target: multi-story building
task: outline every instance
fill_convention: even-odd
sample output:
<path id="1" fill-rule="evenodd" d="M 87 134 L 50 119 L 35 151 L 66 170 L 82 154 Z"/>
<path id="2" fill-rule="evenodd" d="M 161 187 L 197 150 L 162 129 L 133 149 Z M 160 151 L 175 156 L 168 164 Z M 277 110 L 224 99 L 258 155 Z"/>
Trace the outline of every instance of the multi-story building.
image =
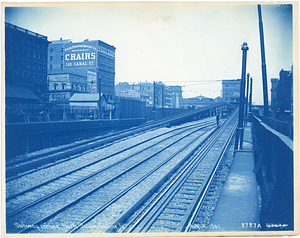
<path id="1" fill-rule="evenodd" d="M 222 97 L 225 101 L 230 102 L 239 102 L 240 94 L 240 79 L 235 79 L 237 80 L 222 80 Z"/>
<path id="2" fill-rule="evenodd" d="M 72 95 L 75 93 L 87 92 L 88 91 L 87 84 L 86 80 L 87 81 L 86 77 L 72 74 L 55 74 L 51 75 L 48 75 L 48 82 L 49 102 L 55 102 L 60 103 L 67 104 Z"/>
<path id="3" fill-rule="evenodd" d="M 213 98 L 209 98 L 201 95 L 199 96 L 198 96 L 190 98 L 184 98 L 181 103 L 180 105 L 185 108 L 188 107 L 192 106 L 194 107 L 198 107 L 198 108 L 210 105 L 212 105 L 216 102 L 215 101 Z"/>
<path id="4" fill-rule="evenodd" d="M 47 101 L 47 53 L 49 41 L 48 42 L 47 37 L 23 28 L 13 25 L 9 23 L 5 23 L 5 83 L 7 95 L 7 105 L 11 99 L 15 101 L 19 98 L 20 102 L 23 102 L 34 98 L 34 102 Z M 22 97 L 15 91 L 23 91 Z"/>
<path id="5" fill-rule="evenodd" d="M 169 86 L 171 89 L 172 94 L 171 99 L 171 108 L 180 108 L 180 104 L 182 100 L 182 86 Z"/>
<path id="6" fill-rule="evenodd" d="M 276 111 L 274 110 L 278 107 L 278 103 L 277 99 L 278 95 L 278 91 L 279 79 L 277 78 L 271 78 L 271 85 L 272 83 L 271 90 L 271 107 L 272 111 Z"/>
<path id="7" fill-rule="evenodd" d="M 114 96 L 115 72 L 115 47 L 98 40 L 89 41 L 88 39 L 81 42 L 74 43 L 69 40 L 63 40 L 61 39 L 57 41 L 52 41 L 48 48 L 48 68 L 49 100 L 55 100 L 55 97 L 59 94 L 66 99 L 69 99 L 75 92 L 80 93 L 98 93 L 105 96 L 108 100 L 112 100 Z M 56 89 L 52 88 L 54 84 L 60 85 Z M 63 87 L 63 85 L 68 85 L 68 87 Z"/>
<path id="8" fill-rule="evenodd" d="M 282 69 L 279 73 L 279 79 L 271 79 L 272 84 L 271 93 L 271 107 L 277 119 L 292 122 L 293 120 L 293 67 L 291 71 L 285 70 Z"/>
<path id="9" fill-rule="evenodd" d="M 116 85 L 115 88 L 116 92 L 116 96 L 134 98 L 138 99 L 142 101 L 146 102 L 146 106 L 162 107 L 175 108 L 179 108 L 179 104 L 182 99 L 182 86 L 167 86 L 161 82 L 153 82 L 155 83 L 143 82 L 130 84 L 126 82 L 123 82 Z M 153 100 L 155 96 L 155 101 Z"/>

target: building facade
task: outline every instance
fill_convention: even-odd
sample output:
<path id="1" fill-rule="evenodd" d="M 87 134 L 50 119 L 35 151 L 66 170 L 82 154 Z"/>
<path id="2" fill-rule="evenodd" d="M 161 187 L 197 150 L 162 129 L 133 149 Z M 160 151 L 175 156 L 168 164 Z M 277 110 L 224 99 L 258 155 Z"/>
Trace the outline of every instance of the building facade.
<path id="1" fill-rule="evenodd" d="M 278 100 L 277 102 L 278 92 L 279 78 L 271 78 L 271 110 L 274 111 L 275 111 L 275 110 L 278 106 Z"/>
<path id="2" fill-rule="evenodd" d="M 183 98 L 182 97 L 182 86 L 169 86 L 171 89 L 171 94 L 172 92 L 171 99 L 171 108 L 180 108 L 180 104 Z"/>
<path id="3" fill-rule="evenodd" d="M 291 71 L 285 70 L 282 69 L 279 73 L 279 78 L 271 79 L 272 84 L 271 93 L 271 108 L 275 115 L 275 118 L 281 120 L 291 122 L 293 122 L 293 69 L 292 67 Z"/>
<path id="4" fill-rule="evenodd" d="M 72 74 L 51 74 L 53 75 L 48 75 L 48 84 L 49 102 L 55 102 L 65 104 L 69 103 L 68 102 L 68 101 L 74 93 L 80 93 L 80 92 L 84 93 L 88 92 L 88 86 L 87 82 L 86 77 Z"/>
<path id="5" fill-rule="evenodd" d="M 108 100 L 113 100 L 114 95 L 115 73 L 115 47 L 98 40 L 89 41 L 88 39 L 82 42 L 78 42 L 74 43 L 70 40 L 61 40 L 50 42 L 48 49 L 48 72 L 49 94 L 49 101 L 50 101 L 56 98 L 52 95 L 57 93 L 60 91 L 63 97 L 70 99 L 70 98 L 75 92 L 104 94 Z M 68 83 L 68 89 L 62 87 L 62 86 L 53 91 L 53 86 L 55 83 L 61 85 Z M 62 80 L 60 82 L 52 80 L 58 78 Z M 64 80 L 68 78 L 67 82 Z"/>
<path id="6" fill-rule="evenodd" d="M 10 91 L 14 91 L 15 88 L 22 89 L 27 92 L 32 92 L 28 94 L 29 98 L 30 98 L 29 94 L 37 96 L 38 101 L 47 101 L 47 53 L 49 41 L 48 42 L 47 37 L 20 27 L 13 25 L 9 23 L 5 23 L 5 85 Z"/>
<path id="7" fill-rule="evenodd" d="M 168 86 L 160 82 L 155 82 L 151 83 L 147 82 L 143 82 L 130 84 L 126 82 L 121 82 L 115 86 L 115 90 L 116 96 L 130 98 L 138 99 L 146 103 L 147 108 L 153 106 L 162 108 L 162 104 L 166 108 L 180 108 L 180 103 L 182 99 L 182 86 Z"/>
<path id="8" fill-rule="evenodd" d="M 239 102 L 240 94 L 240 79 L 235 79 L 237 80 L 222 80 L 222 98 L 227 102 L 232 102 L 234 103 Z"/>
<path id="9" fill-rule="evenodd" d="M 194 107 L 200 108 L 206 106 L 212 105 L 216 102 L 215 101 L 213 98 L 209 98 L 201 95 L 199 96 L 198 96 L 190 98 L 184 98 L 181 103 L 180 105 L 185 108 L 193 106 Z"/>

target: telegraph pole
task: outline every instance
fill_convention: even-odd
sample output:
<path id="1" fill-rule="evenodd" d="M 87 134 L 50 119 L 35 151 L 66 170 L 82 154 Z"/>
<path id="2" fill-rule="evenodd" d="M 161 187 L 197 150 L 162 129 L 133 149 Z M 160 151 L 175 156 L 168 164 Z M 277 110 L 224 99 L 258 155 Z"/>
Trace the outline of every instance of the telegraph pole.
<path id="1" fill-rule="evenodd" d="M 262 5 L 258 4 L 258 8 L 259 26 L 260 35 L 261 51 L 261 61 L 262 75 L 263 91 L 264 109 L 264 116 L 268 117 L 268 97 L 267 80 L 267 76 L 265 58 L 265 50 L 264 41 L 263 26 L 261 10 L 261 6 Z"/>
<path id="2" fill-rule="evenodd" d="M 248 72 L 247 77 L 247 84 L 246 95 L 246 99 L 245 114 L 245 120 L 249 119 L 248 118 L 248 102 L 249 88 L 249 79 L 250 75 Z"/>
<path id="3" fill-rule="evenodd" d="M 252 112 L 252 88 L 253 80 L 251 76 L 250 81 L 250 89 L 249 104 L 249 112 Z"/>
<path id="4" fill-rule="evenodd" d="M 238 126 L 236 130 L 235 149 L 236 150 L 238 149 L 238 145 L 240 141 L 240 149 L 244 148 L 243 147 L 243 135 L 244 125 L 243 121 L 244 113 L 244 108 L 245 88 L 245 84 L 246 70 L 246 66 L 247 52 L 249 49 L 246 42 L 244 42 L 241 49 L 243 51 L 242 62 L 242 70 L 240 88 L 240 98 L 239 113 L 239 117 Z"/>

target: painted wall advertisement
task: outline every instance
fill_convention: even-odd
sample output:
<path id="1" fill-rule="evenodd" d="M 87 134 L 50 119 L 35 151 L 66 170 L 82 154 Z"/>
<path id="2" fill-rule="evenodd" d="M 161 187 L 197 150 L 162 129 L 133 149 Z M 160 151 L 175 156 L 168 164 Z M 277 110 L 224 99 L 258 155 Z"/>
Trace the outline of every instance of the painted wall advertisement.
<path id="1" fill-rule="evenodd" d="M 94 67 L 96 67 L 97 64 L 96 59 L 97 59 L 96 55 L 97 49 L 95 45 L 93 43 L 89 42 L 84 42 L 76 44 L 73 43 L 64 45 L 64 69 L 71 68 Z"/>

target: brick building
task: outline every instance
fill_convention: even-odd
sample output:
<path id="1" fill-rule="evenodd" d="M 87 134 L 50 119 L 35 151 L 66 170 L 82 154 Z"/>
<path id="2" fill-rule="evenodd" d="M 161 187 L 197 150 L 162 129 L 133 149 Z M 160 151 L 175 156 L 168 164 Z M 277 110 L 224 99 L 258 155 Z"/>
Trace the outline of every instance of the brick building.
<path id="1" fill-rule="evenodd" d="M 240 79 L 235 79 L 237 80 L 222 80 L 222 97 L 225 101 L 230 102 L 239 102 L 240 94 Z"/>
<path id="2" fill-rule="evenodd" d="M 33 98 L 34 94 L 39 101 L 47 101 L 47 53 L 49 41 L 48 42 L 47 37 L 5 22 L 5 85 L 12 93 L 16 88 L 24 90 L 24 98 L 27 91 L 28 99 Z M 7 95 L 9 98 L 13 95 Z"/>
<path id="3" fill-rule="evenodd" d="M 49 101 L 62 101 L 62 99 L 66 101 L 70 99 L 74 93 L 99 93 L 104 95 L 109 100 L 113 100 L 114 94 L 115 72 L 115 47 L 98 40 L 78 42 L 74 43 L 70 40 L 61 40 L 52 41 L 48 48 L 48 72 L 49 94 Z"/>
<path id="4" fill-rule="evenodd" d="M 49 42 L 47 37 L 9 23 L 5 23 L 5 111 L 6 122 L 29 122 L 30 115 L 37 113 L 43 103 L 48 102 L 47 89 L 47 51 Z"/>
<path id="5" fill-rule="evenodd" d="M 275 115 L 275 118 L 281 120 L 291 122 L 293 121 L 293 69 L 292 67 L 291 71 L 285 70 L 282 69 L 279 73 L 279 79 L 271 79 L 272 84 L 271 93 L 271 108 Z"/>

